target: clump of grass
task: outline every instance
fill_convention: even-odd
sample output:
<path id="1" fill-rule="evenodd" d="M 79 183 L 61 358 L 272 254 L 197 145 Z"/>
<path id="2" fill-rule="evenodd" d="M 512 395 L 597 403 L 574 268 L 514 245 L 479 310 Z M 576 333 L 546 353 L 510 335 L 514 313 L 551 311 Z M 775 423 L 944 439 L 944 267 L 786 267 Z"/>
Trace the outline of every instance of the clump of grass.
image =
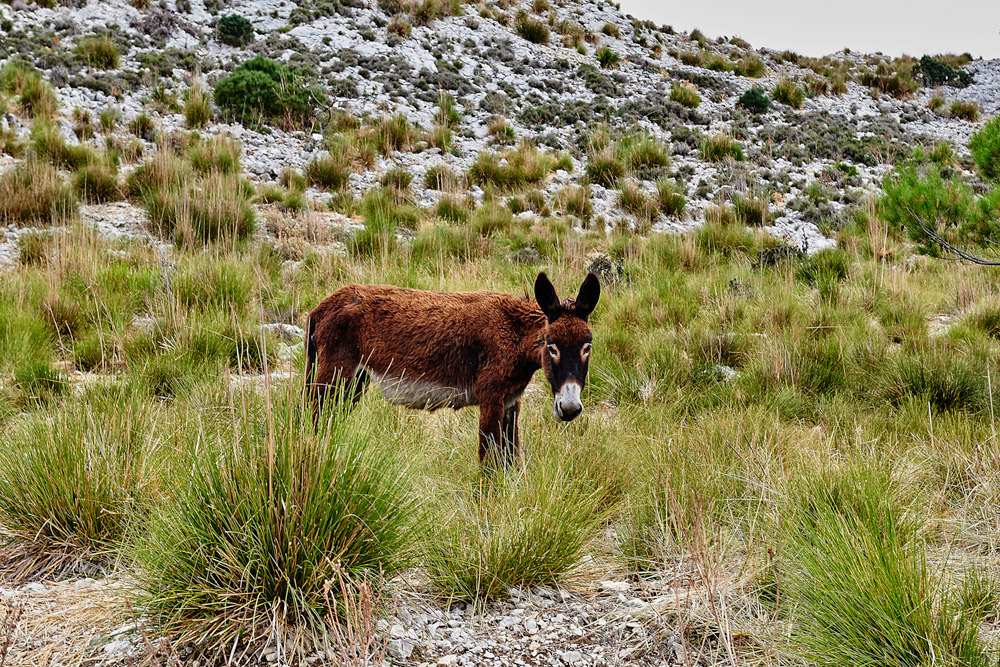
<path id="1" fill-rule="evenodd" d="M 6 559 L 2 571 L 13 580 L 64 575 L 77 570 L 82 565 L 111 567 L 131 526 L 141 523 L 150 499 L 157 486 L 160 453 L 154 424 L 155 408 L 129 386 L 94 391 L 47 414 L 26 420 L 17 427 L 0 454 L 0 515 L 5 531 L 3 551 L 18 557 Z"/>
<path id="2" fill-rule="evenodd" d="M 768 226 L 773 216 L 769 209 L 767 199 L 752 192 L 748 192 L 733 198 L 733 210 L 737 220 L 741 224 L 752 227 Z"/>
<path id="3" fill-rule="evenodd" d="M 110 135 L 112 133 L 120 119 L 120 112 L 115 106 L 108 106 L 100 111 L 98 115 L 99 124 L 106 135 Z"/>
<path id="4" fill-rule="evenodd" d="M 415 130 L 405 115 L 400 112 L 391 116 L 387 116 L 380 119 L 374 124 L 371 134 L 371 140 L 381 155 L 388 156 L 397 151 L 407 151 L 415 136 Z"/>
<path id="5" fill-rule="evenodd" d="M 218 242 L 230 244 L 247 239 L 255 228 L 256 218 L 252 201 L 253 191 L 249 184 L 235 176 L 212 171 L 206 176 L 182 187 L 153 190 L 144 195 L 142 201 L 147 210 L 152 228 L 162 236 L 172 238 L 180 245 L 196 246 L 203 243 Z"/>
<path id="6" fill-rule="evenodd" d="M 705 209 L 705 223 L 695 231 L 695 238 L 697 247 L 708 252 L 729 256 L 736 252 L 744 253 L 749 252 L 754 246 L 754 236 L 746 227 L 736 224 L 735 215 L 731 207 L 725 206 L 710 206 Z"/>
<path id="7" fill-rule="evenodd" d="M 508 472 L 484 478 L 471 490 L 454 490 L 456 511 L 441 519 L 442 530 L 428 543 L 427 566 L 432 583 L 442 592 L 461 600 L 478 601 L 505 597 L 512 586 L 554 585 L 571 574 L 579 561 L 585 546 L 592 538 L 600 521 L 597 494 L 568 475 L 554 463 L 532 460 L 524 471 Z"/>
<path id="8" fill-rule="evenodd" d="M 640 228 L 646 228 L 649 224 L 659 213 L 659 203 L 657 199 L 644 191 L 636 184 L 629 181 L 620 188 L 617 197 L 617 203 L 621 208 L 635 217 Z"/>
<path id="9" fill-rule="evenodd" d="M 458 179 L 452 171 L 445 165 L 434 165 L 425 171 L 424 182 L 424 188 L 442 191 L 447 191 L 454 190 L 458 185 Z"/>
<path id="10" fill-rule="evenodd" d="M 767 71 L 765 64 L 761 59 L 753 55 L 749 55 L 744 57 L 735 65 L 734 69 L 735 73 L 748 78 L 758 78 L 765 75 Z"/>
<path id="11" fill-rule="evenodd" d="M 902 405 L 909 401 L 915 401 L 926 410 L 928 405 L 938 412 L 957 412 L 976 413 L 987 409 L 988 399 L 985 378 L 960 360 L 929 357 L 907 357 L 897 360 L 883 377 L 882 396 L 893 405 Z"/>
<path id="12" fill-rule="evenodd" d="M 191 165 L 197 172 L 202 173 L 216 172 L 226 174 L 237 174 L 241 171 L 240 158 L 242 150 L 240 142 L 226 134 L 222 134 L 193 143 L 187 150 L 187 155 Z"/>
<path id="13" fill-rule="evenodd" d="M 6 225 L 12 223 L 23 226 L 53 226 L 64 225 L 76 219 L 78 204 L 72 187 L 64 181 L 55 168 L 37 159 L 30 159 L 3 173 L 0 177 L 0 220 Z"/>
<path id="14" fill-rule="evenodd" d="M 619 54 L 615 52 L 608 47 L 601 47 L 596 51 L 595 56 L 598 62 L 602 68 L 613 68 L 621 62 L 621 58 Z"/>
<path id="15" fill-rule="evenodd" d="M 459 223 L 465 222 L 469 219 L 470 213 L 470 208 L 463 198 L 453 195 L 443 195 L 437 202 L 435 206 L 435 214 L 439 217 L 452 222 Z"/>
<path id="16" fill-rule="evenodd" d="M 146 141 L 152 141 L 155 139 L 156 127 L 154 122 L 150 116 L 144 111 L 134 117 L 129 123 L 129 131 L 137 137 Z"/>
<path id="17" fill-rule="evenodd" d="M 985 666 L 989 661 L 979 635 L 980 617 L 961 606 L 960 597 L 950 593 L 928 564 L 920 534 L 920 510 L 907 505 L 886 475 L 871 468 L 802 476 L 793 487 L 783 514 L 787 539 L 781 571 L 785 604 L 796 616 L 789 652 L 820 665 L 948 663 Z"/>
<path id="18" fill-rule="evenodd" d="M 186 430 L 187 450 L 203 461 L 191 466 L 173 499 L 158 506 L 132 551 L 141 592 L 138 602 L 158 628 L 179 642 L 195 642 L 207 655 L 230 648 L 235 640 L 254 651 L 264 645 L 281 645 L 294 652 L 327 641 L 328 623 L 344 600 L 328 584 L 342 574 L 350 582 L 371 575 L 390 577 L 410 563 L 420 523 L 403 467 L 391 452 L 394 434 L 369 415 L 346 415 L 336 408 L 322 417 L 318 429 L 300 407 L 297 392 L 291 391 L 277 408 L 232 405 L 243 417 L 223 425 L 225 446 L 204 452 L 204 435 L 197 427 Z M 288 635 L 305 639 L 297 646 L 285 644 Z"/>
<path id="19" fill-rule="evenodd" d="M 548 44 L 550 37 L 550 32 L 547 24 L 542 21 L 533 18 L 526 13 L 522 13 L 518 17 L 515 27 L 517 34 L 528 41 L 537 44 Z"/>
<path id="20" fill-rule="evenodd" d="M 642 172 L 652 169 L 668 166 L 670 161 L 667 148 L 654 137 L 647 133 L 640 132 L 626 135 L 619 139 L 615 144 L 615 152 L 622 160 L 626 169 L 629 173 Z"/>
<path id="21" fill-rule="evenodd" d="M 516 138 L 515 130 L 509 124 L 506 119 L 501 116 L 497 116 L 490 120 L 488 127 L 488 131 L 494 143 L 502 144 L 510 144 L 514 142 Z"/>
<path id="22" fill-rule="evenodd" d="M 965 101 L 956 99 L 952 101 L 949 107 L 949 115 L 954 118 L 965 120 L 971 122 L 978 122 L 981 114 L 981 108 L 978 103 Z"/>
<path id="23" fill-rule="evenodd" d="M 614 23 L 606 22 L 601 29 L 601 33 L 616 38 L 620 38 L 620 33 L 619 29 Z"/>
<path id="24" fill-rule="evenodd" d="M 449 93 L 442 91 L 439 96 L 437 110 L 434 116 L 434 121 L 435 125 L 447 127 L 454 127 L 458 125 L 461 120 L 461 114 L 459 111 L 453 95 Z"/>
<path id="25" fill-rule="evenodd" d="M 199 129 L 204 127 L 209 121 L 211 114 L 211 107 L 210 98 L 200 78 L 194 78 L 187 92 L 184 108 L 184 114 L 187 127 L 194 129 Z"/>
<path id="26" fill-rule="evenodd" d="M 34 124 L 31 134 L 31 145 L 34 153 L 37 157 L 46 159 L 55 166 L 70 169 L 75 169 L 84 165 L 94 157 L 94 150 L 87 144 L 68 144 L 62 134 L 58 124 L 47 119 L 37 119 Z"/>
<path id="27" fill-rule="evenodd" d="M 472 227 L 475 233 L 482 237 L 488 237 L 494 234 L 506 231 L 511 227 L 513 220 L 511 211 L 506 207 L 494 201 L 483 203 L 475 212 L 472 221 Z"/>
<path id="28" fill-rule="evenodd" d="M 591 217 L 593 210 L 590 186 L 568 186 L 559 191 L 556 197 L 556 203 L 566 214 L 575 216 L 581 219 L 586 220 Z"/>
<path id="29" fill-rule="evenodd" d="M 670 95 L 671 100 L 689 108 L 696 108 L 700 105 L 701 99 L 695 86 L 686 82 L 678 84 L 676 82 L 672 87 Z"/>
<path id="30" fill-rule="evenodd" d="M 75 51 L 89 66 L 106 70 L 117 69 L 119 62 L 119 54 L 116 46 L 109 36 L 105 35 L 84 37 L 78 41 Z"/>
<path id="31" fill-rule="evenodd" d="M 98 204 L 122 199 L 123 193 L 119 182 L 117 170 L 113 162 L 106 158 L 96 159 L 89 162 L 75 171 L 72 177 L 73 186 L 83 200 L 89 203 Z"/>
<path id="32" fill-rule="evenodd" d="M 714 162 L 721 162 L 729 159 L 740 161 L 745 159 L 742 146 L 728 135 L 724 133 L 718 133 L 703 140 L 701 147 L 701 156 L 704 160 Z"/>
<path id="33" fill-rule="evenodd" d="M 137 199 L 154 192 L 170 189 L 177 189 L 184 185 L 190 177 L 191 170 L 190 165 L 171 150 L 165 149 L 160 151 L 130 172 L 126 178 L 125 190 L 129 197 Z"/>
<path id="34" fill-rule="evenodd" d="M 21 109 L 32 118 L 51 118 L 58 109 L 58 102 L 54 91 L 51 86 L 35 68 L 20 62 L 11 62 L 0 68 L 0 92 L 5 92 L 15 96 Z"/>
<path id="35" fill-rule="evenodd" d="M 349 184 L 350 174 L 353 170 L 349 156 L 343 151 L 332 150 L 325 154 L 317 157 L 308 163 L 304 171 L 304 176 L 310 184 L 331 190 L 340 190 Z"/>
<path id="36" fill-rule="evenodd" d="M 775 86 L 772 95 L 775 100 L 781 103 L 796 109 L 801 108 L 805 98 L 804 92 L 798 84 L 791 80 L 783 77 Z"/>
<path id="37" fill-rule="evenodd" d="M 672 183 L 668 179 L 664 178 L 657 182 L 657 195 L 661 212 L 665 215 L 670 216 L 680 217 L 684 214 L 687 202 L 681 187 Z"/>
<path id="38" fill-rule="evenodd" d="M 618 183 L 625 175 L 625 168 L 623 162 L 615 153 L 612 148 L 608 147 L 590 156 L 585 171 L 589 182 L 608 188 L 616 187 Z"/>
<path id="39" fill-rule="evenodd" d="M 517 147 L 508 149 L 501 153 L 487 151 L 479 154 L 467 173 L 467 179 L 471 184 L 496 187 L 501 190 L 508 191 L 541 183 L 556 167 L 557 159 L 548 153 L 542 151 L 533 143 L 522 141 Z"/>

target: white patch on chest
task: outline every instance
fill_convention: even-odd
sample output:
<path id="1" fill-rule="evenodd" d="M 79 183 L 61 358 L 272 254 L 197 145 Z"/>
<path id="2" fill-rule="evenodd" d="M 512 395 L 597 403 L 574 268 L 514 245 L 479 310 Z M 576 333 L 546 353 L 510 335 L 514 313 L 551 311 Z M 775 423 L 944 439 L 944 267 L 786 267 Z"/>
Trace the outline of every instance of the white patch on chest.
<path id="1" fill-rule="evenodd" d="M 388 374 L 380 375 L 367 368 L 366 370 L 372 382 L 386 399 L 391 403 L 412 408 L 433 410 L 443 407 L 460 408 L 478 404 L 472 388 L 449 387 L 435 382 L 418 378 L 395 377 Z"/>

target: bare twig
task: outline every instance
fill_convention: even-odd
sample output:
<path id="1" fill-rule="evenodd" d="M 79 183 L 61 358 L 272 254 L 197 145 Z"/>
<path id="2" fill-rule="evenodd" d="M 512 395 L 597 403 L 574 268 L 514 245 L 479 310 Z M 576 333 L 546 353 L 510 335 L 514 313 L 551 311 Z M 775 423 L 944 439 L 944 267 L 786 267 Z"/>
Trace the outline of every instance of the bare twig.
<path id="1" fill-rule="evenodd" d="M 4 602 L 4 608 L 3 617 L 0 621 L 0 667 L 5 665 L 10 650 L 14 642 L 14 638 L 24 612 L 23 606 L 9 600 Z"/>
<path id="2" fill-rule="evenodd" d="M 368 576 L 357 577 L 352 581 L 339 565 L 334 565 L 336 581 L 327 580 L 324 584 L 324 595 L 332 612 L 327 620 L 332 639 L 340 656 L 340 664 L 353 667 L 381 666 L 385 659 L 388 647 L 388 634 L 378 630 L 378 619 L 386 613 L 384 591 L 385 580 L 381 571 L 374 575 L 374 582 L 370 581 Z"/>
<path id="3" fill-rule="evenodd" d="M 989 266 L 1000 266 L 1000 261 L 993 261 L 984 259 L 954 246 L 929 227 L 920 216 L 915 213 L 910 207 L 905 207 L 906 211 L 910 214 L 917 223 L 923 233 L 946 250 L 954 254 L 960 258 L 978 265 Z"/>

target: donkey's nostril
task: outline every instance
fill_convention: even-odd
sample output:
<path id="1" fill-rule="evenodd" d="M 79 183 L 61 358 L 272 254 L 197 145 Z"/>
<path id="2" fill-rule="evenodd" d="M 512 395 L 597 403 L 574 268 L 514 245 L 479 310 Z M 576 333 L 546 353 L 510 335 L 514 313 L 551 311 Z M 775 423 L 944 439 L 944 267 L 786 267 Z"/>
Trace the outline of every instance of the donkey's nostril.
<path id="1" fill-rule="evenodd" d="M 571 403 L 569 404 L 557 404 L 556 411 L 558 417 L 564 421 L 570 421 L 576 418 L 582 412 L 583 408 L 581 404 L 575 403 Z"/>

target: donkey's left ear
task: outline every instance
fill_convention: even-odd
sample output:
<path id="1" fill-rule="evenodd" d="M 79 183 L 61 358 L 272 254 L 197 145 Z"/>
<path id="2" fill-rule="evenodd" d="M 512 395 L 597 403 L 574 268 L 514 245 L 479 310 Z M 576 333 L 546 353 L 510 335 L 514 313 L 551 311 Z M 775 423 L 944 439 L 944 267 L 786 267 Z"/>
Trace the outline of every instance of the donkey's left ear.
<path id="1" fill-rule="evenodd" d="M 577 316 L 586 321 L 596 306 L 599 299 L 601 290 L 599 280 L 595 274 L 591 271 L 587 276 L 583 283 L 575 300 L 575 312 Z"/>

